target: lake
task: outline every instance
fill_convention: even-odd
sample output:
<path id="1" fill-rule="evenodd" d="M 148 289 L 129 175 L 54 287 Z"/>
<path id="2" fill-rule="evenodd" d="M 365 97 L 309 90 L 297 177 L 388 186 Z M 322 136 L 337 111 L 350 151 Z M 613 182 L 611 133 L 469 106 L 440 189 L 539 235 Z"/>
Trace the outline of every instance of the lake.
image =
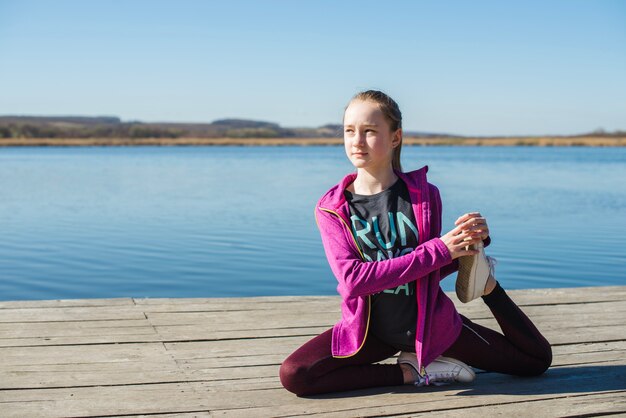
<path id="1" fill-rule="evenodd" d="M 318 198 L 352 169 L 341 147 L 213 147 L 124 147 L 0 148 L 0 300 L 130 297 L 214 297 L 270 295 L 335 295 L 336 281 L 327 264 L 312 211 Z M 497 277 L 506 289 L 610 285 L 626 285 L 626 148 L 488 147 L 404 147 L 402 159 L 405 171 L 429 165 L 429 180 L 440 188 L 443 201 L 443 234 L 453 227 L 454 220 L 465 212 L 479 210 L 488 218 L 493 242 L 487 253 L 498 258 Z M 445 291 L 454 289 L 454 275 L 441 282 Z"/>

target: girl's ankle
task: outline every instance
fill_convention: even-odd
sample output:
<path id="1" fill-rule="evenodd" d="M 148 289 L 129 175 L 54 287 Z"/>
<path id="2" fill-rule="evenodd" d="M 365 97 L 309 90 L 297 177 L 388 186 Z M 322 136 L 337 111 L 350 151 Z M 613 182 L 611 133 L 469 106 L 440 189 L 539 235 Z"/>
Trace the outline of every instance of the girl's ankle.
<path id="1" fill-rule="evenodd" d="M 491 294 L 496 287 L 497 283 L 496 279 L 492 276 L 490 275 L 485 285 L 484 293 L 483 296 L 487 296 L 487 295 Z"/>

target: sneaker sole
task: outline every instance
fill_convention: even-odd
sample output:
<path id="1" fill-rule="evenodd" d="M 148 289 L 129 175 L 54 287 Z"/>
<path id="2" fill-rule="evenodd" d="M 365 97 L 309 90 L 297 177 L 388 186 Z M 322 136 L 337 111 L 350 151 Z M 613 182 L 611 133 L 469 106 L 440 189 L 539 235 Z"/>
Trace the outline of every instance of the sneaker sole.
<path id="1" fill-rule="evenodd" d="M 408 358 L 408 356 L 404 353 L 406 352 L 401 352 L 400 356 L 397 359 L 397 364 L 405 364 L 410 366 L 411 368 L 411 374 L 414 380 L 417 380 L 419 377 L 419 373 L 417 369 L 417 365 L 416 360 L 412 358 Z M 414 353 L 410 353 L 413 354 L 414 356 Z"/>
<path id="2" fill-rule="evenodd" d="M 459 268 L 455 288 L 458 299 L 462 302 L 466 303 L 474 299 L 474 292 L 475 284 L 471 277 L 475 277 L 476 255 L 467 255 L 459 258 Z"/>

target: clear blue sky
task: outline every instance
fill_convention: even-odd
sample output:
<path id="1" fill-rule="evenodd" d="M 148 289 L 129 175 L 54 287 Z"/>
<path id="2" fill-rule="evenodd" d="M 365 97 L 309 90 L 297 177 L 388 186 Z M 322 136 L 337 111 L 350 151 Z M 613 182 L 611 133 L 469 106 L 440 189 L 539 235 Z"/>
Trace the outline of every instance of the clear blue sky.
<path id="1" fill-rule="evenodd" d="M 564 134 L 587 132 L 597 128 L 626 130 L 626 1 L 584 0 L 550 1 L 276 1 L 19 1 L 0 0 L 0 114 L 47 115 L 116 115 L 125 120 L 203 122 L 232 117 L 273 121 L 285 126 L 314 126 L 340 122 L 344 105 L 355 92 L 369 88 L 383 89 L 400 103 L 406 129 L 471 135 Z"/>

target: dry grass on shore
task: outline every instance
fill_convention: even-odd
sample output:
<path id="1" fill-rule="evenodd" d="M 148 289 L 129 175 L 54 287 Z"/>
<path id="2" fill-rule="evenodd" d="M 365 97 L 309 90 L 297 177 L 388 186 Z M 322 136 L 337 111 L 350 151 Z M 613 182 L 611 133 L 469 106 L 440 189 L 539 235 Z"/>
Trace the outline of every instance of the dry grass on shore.
<path id="1" fill-rule="evenodd" d="M 322 145 L 341 145 L 343 142 L 342 138 L 18 138 L 5 138 L 0 140 L 0 147 L 5 146 L 148 146 L 207 146 L 218 145 L 241 146 Z M 614 147 L 626 146 L 626 137 L 605 137 L 601 136 L 575 137 L 439 137 L 435 138 L 409 137 L 404 138 L 404 145 L 414 145 L 435 146 L 439 145 L 470 146 L 591 146 Z"/>

